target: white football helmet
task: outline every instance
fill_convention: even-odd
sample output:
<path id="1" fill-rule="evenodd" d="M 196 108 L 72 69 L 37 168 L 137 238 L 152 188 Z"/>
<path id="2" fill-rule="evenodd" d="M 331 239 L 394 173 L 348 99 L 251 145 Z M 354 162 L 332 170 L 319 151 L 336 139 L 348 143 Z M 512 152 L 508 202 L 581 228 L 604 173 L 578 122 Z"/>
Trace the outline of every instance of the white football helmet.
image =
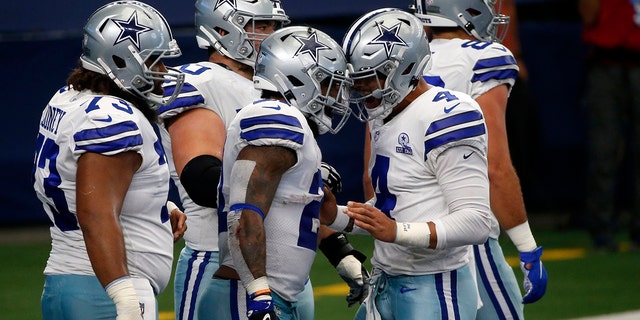
<path id="1" fill-rule="evenodd" d="M 294 26 L 280 29 L 272 34 L 261 43 L 255 68 L 255 73 L 253 79 L 255 88 L 277 92 L 283 95 L 287 102 L 296 107 L 308 118 L 317 123 L 320 135 L 327 132 L 335 134 L 343 127 L 351 113 L 349 106 L 349 95 L 351 83 L 346 76 L 347 65 L 345 56 L 339 44 L 325 33 L 310 27 Z"/>
<path id="2" fill-rule="evenodd" d="M 83 47 L 83 53 L 80 58 L 82 66 L 86 69 L 109 76 L 119 87 L 139 96 L 153 105 L 168 105 L 176 98 L 184 81 L 184 74 L 174 69 L 168 68 L 167 72 L 152 71 L 153 67 L 164 58 L 180 57 L 181 52 L 176 42 L 173 38 L 169 25 L 163 16 L 154 8 L 144 3 L 136 1 L 117 1 L 105 5 L 94 12 L 89 18 L 84 28 Z M 164 97 L 153 92 L 155 80 L 175 82 L 177 89 L 172 96 Z M 150 65 L 145 64 L 149 59 Z"/>
<path id="3" fill-rule="evenodd" d="M 510 17 L 503 14 L 496 14 L 496 3 L 497 5 L 497 12 L 500 12 L 501 4 L 502 0 L 414 0 L 415 2 L 411 7 L 417 17 L 421 19 L 426 26 L 441 27 L 454 27 L 458 26 L 465 30 L 468 34 L 479 40 L 498 42 L 502 42 L 507 33 Z"/>
<path id="4" fill-rule="evenodd" d="M 80 58 L 83 68 L 102 74 L 107 75 L 121 88 L 141 97 L 153 105 L 167 105 L 175 99 L 184 81 L 184 74 L 174 69 L 170 69 L 166 72 L 152 71 L 152 68 L 164 58 L 180 57 L 181 52 L 176 42 L 173 38 L 169 25 L 163 16 L 154 8 L 144 3 L 136 1 L 117 1 L 105 5 L 94 12 L 89 18 L 84 28 L 83 47 L 83 53 Z M 166 97 L 152 93 L 155 80 L 176 82 L 176 89 L 174 95 Z M 152 63 L 144 64 L 148 59 Z"/>
<path id="5" fill-rule="evenodd" d="M 257 54 L 252 41 L 265 39 L 267 34 L 245 31 L 245 27 L 250 23 L 262 20 L 274 21 L 278 23 L 277 29 L 289 23 L 289 18 L 281 7 L 279 0 L 197 0 L 195 4 L 196 9 L 195 18 L 195 23 L 197 31 L 196 39 L 199 47 L 205 49 L 209 47 L 213 47 L 224 55 L 249 66 L 254 66 Z M 223 30 L 225 34 L 218 32 Z"/>
<path id="6" fill-rule="evenodd" d="M 430 51 L 426 35 L 420 20 L 413 15 L 396 8 L 384 8 L 366 14 L 354 22 L 347 32 L 342 46 L 348 58 L 349 78 L 356 81 L 374 76 L 379 88 L 364 96 L 355 96 L 351 99 L 358 107 L 357 118 L 362 121 L 372 120 L 378 118 L 383 118 L 390 114 L 393 108 L 406 97 L 408 93 L 414 90 L 430 60 Z M 371 97 L 382 100 L 379 106 L 372 108 L 364 107 L 364 100 Z"/>

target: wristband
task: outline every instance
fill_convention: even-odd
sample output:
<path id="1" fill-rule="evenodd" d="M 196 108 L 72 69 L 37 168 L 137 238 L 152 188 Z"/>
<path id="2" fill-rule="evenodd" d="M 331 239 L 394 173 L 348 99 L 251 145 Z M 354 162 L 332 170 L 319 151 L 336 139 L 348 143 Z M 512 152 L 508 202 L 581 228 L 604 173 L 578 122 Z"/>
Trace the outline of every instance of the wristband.
<path id="1" fill-rule="evenodd" d="M 124 276 L 109 283 L 105 288 L 106 292 L 116 305 L 117 313 L 120 314 L 124 314 L 140 312 L 140 308 L 139 301 L 134 288 L 132 279 L 128 276 Z"/>
<path id="2" fill-rule="evenodd" d="M 394 243 L 405 246 L 412 247 L 428 247 L 430 240 L 430 231 L 429 226 L 426 222 L 408 223 L 396 222 L 396 237 Z"/>
<path id="3" fill-rule="evenodd" d="M 258 207 L 247 203 L 237 203 L 230 206 L 230 211 L 234 211 L 239 210 L 240 212 L 244 209 L 247 209 L 258 213 L 261 217 L 264 222 L 265 216 L 265 215 L 262 210 Z"/>
<path id="4" fill-rule="evenodd" d="M 246 290 L 249 295 L 249 298 L 252 300 L 259 296 L 266 295 L 270 296 L 271 291 L 270 290 L 267 276 L 262 276 L 262 277 L 255 279 L 246 285 Z"/>
<path id="5" fill-rule="evenodd" d="M 352 230 L 353 229 L 353 220 L 349 216 L 344 213 L 346 206 L 337 205 L 337 211 L 336 216 L 334 220 L 331 224 L 326 227 L 328 227 L 332 229 L 341 231 L 350 232 L 351 230 L 348 230 L 350 225 Z"/>
<path id="6" fill-rule="evenodd" d="M 517 248 L 519 252 L 530 252 L 536 249 L 537 245 L 535 240 L 532 234 L 528 221 L 525 222 L 515 227 L 505 230 L 511 240 Z"/>
<path id="7" fill-rule="evenodd" d="M 173 210 L 178 209 L 179 209 L 176 204 L 171 201 L 167 201 L 166 206 L 169 213 L 171 213 Z"/>

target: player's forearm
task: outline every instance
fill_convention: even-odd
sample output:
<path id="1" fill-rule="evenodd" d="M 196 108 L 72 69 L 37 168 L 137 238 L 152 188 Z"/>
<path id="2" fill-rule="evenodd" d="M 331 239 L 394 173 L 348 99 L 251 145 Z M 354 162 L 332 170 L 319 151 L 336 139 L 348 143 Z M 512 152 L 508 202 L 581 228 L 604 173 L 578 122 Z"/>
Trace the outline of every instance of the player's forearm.
<path id="1" fill-rule="evenodd" d="M 119 217 L 126 194 L 135 172 L 139 166 L 140 156 L 134 152 L 127 152 L 109 157 L 91 153 L 87 153 L 81 156 L 78 162 L 76 189 L 76 206 L 78 222 L 83 234 L 85 246 L 94 271 L 103 286 L 107 285 L 116 279 L 128 275 L 125 241 L 121 227 Z"/>
<path id="2" fill-rule="evenodd" d="M 113 221 L 96 219 L 91 219 L 91 221 L 82 221 L 81 224 L 86 248 L 93 270 L 103 287 L 115 280 L 129 274 L 127 264 L 126 255 L 126 251 L 122 232 L 117 221 Z"/>
<path id="3" fill-rule="evenodd" d="M 437 237 L 437 244 L 434 249 L 442 249 L 461 246 L 485 243 L 489 236 L 490 232 L 490 225 L 489 212 L 479 208 L 465 208 L 456 211 L 439 219 L 433 221 Z"/>
<path id="4" fill-rule="evenodd" d="M 240 249 L 245 262 L 254 279 L 256 279 L 266 275 L 266 240 L 263 222 L 261 217 L 258 214 L 245 210 L 240 220 L 240 225 L 237 234 Z"/>
<path id="5" fill-rule="evenodd" d="M 501 227 L 505 229 L 509 229 L 528 221 L 527 217 L 519 179 L 512 165 L 505 166 L 493 171 L 489 178 L 490 180 L 490 190 L 491 208 Z"/>

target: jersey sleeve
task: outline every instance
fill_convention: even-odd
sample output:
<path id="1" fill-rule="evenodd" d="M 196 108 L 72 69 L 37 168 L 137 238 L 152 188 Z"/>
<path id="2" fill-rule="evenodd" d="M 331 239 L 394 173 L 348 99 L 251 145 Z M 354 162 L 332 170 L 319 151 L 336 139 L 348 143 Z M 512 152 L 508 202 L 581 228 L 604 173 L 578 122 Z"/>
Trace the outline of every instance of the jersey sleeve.
<path id="1" fill-rule="evenodd" d="M 176 99 L 170 105 L 158 107 L 157 114 L 160 119 L 168 119 L 188 110 L 199 107 L 205 107 L 205 96 L 199 88 L 211 75 L 211 68 L 205 66 L 197 63 L 192 63 L 177 67 L 180 71 L 185 73 L 186 77 L 185 81 Z M 165 97 L 173 95 L 176 88 L 175 83 L 166 83 L 163 87 Z"/>
<path id="2" fill-rule="evenodd" d="M 80 154 L 87 152 L 99 153 L 105 155 L 113 155 L 128 151 L 134 151 L 141 153 L 143 142 L 141 131 L 138 125 L 140 119 L 140 113 L 134 111 L 135 107 L 128 102 L 114 97 L 96 96 L 89 103 L 85 109 L 86 117 L 78 125 L 73 136 L 73 140 L 75 145 L 74 152 Z"/>
<path id="3" fill-rule="evenodd" d="M 483 49 L 472 67 L 473 73 L 471 80 L 471 86 L 469 95 L 475 98 L 495 87 L 503 84 L 507 84 L 510 91 L 515 83 L 519 70 L 517 63 L 511 52 L 505 47 L 498 43 L 490 43 L 490 45 Z"/>
<path id="4" fill-rule="evenodd" d="M 177 98 L 170 104 L 166 106 L 161 106 L 157 111 L 159 119 L 168 119 L 187 110 L 199 107 L 204 107 L 205 99 L 198 89 L 193 85 L 191 83 L 185 82 Z M 175 85 L 164 86 L 164 96 L 171 96 L 175 89 Z"/>
<path id="5" fill-rule="evenodd" d="M 242 116 L 239 123 L 240 129 L 240 138 L 245 141 L 248 145 L 259 146 L 277 146 L 289 148 L 295 151 L 300 150 L 303 145 L 305 134 L 302 122 L 304 119 L 300 112 L 294 107 L 274 100 L 265 100 L 241 109 Z"/>
<path id="6" fill-rule="evenodd" d="M 455 100 L 445 103 L 439 108 L 443 110 L 435 119 L 429 123 L 424 135 L 424 161 L 435 161 L 439 154 L 450 147 L 463 144 L 484 150 L 484 146 L 486 143 L 486 128 L 483 115 L 479 107 L 476 102 L 468 98 L 469 99 Z M 455 94 L 462 96 L 461 92 Z"/>

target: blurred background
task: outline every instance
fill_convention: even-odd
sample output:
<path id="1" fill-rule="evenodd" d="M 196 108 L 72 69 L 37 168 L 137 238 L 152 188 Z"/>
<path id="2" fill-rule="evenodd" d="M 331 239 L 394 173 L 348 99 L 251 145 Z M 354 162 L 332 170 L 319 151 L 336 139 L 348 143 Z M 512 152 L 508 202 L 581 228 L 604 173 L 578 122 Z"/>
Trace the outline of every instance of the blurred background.
<path id="1" fill-rule="evenodd" d="M 518 31 L 523 53 L 522 59 L 529 69 L 529 85 L 532 97 L 529 105 L 509 107 L 510 141 L 515 164 L 521 178 L 525 198 L 531 220 L 535 223 L 537 214 L 552 213 L 554 222 L 579 227 L 583 195 L 585 137 L 582 110 L 580 105 L 582 69 L 585 51 L 580 38 L 581 24 L 577 9 L 577 0 L 515 0 L 519 17 Z M 31 172 L 37 127 L 41 111 L 55 90 L 59 89 L 76 63 L 81 51 L 81 31 L 88 16 L 101 5 L 110 1 L 68 0 L 63 3 L 52 1 L 5 1 L 0 14 L 0 63 L 4 72 L 0 80 L 0 87 L 4 89 L 2 109 L 7 116 L 0 130 L 0 146 L 5 152 L 0 155 L 0 200 L 4 208 L 0 213 L 0 226 L 47 224 L 48 220 L 32 189 Z M 283 0 L 282 4 L 294 24 L 310 25 L 326 32 L 340 42 L 351 22 L 368 11 L 383 7 L 407 9 L 411 1 L 405 0 L 295 0 Z M 351 118 L 344 129 L 337 136 L 323 135 L 320 140 L 325 160 L 337 168 L 343 176 L 344 190 L 338 200 L 363 200 L 361 180 L 364 125 Z M 193 25 L 193 1 L 154 1 L 146 2 L 160 10 L 168 20 L 184 55 L 169 62 L 176 65 L 206 59 L 206 52 L 197 47 Z"/>

